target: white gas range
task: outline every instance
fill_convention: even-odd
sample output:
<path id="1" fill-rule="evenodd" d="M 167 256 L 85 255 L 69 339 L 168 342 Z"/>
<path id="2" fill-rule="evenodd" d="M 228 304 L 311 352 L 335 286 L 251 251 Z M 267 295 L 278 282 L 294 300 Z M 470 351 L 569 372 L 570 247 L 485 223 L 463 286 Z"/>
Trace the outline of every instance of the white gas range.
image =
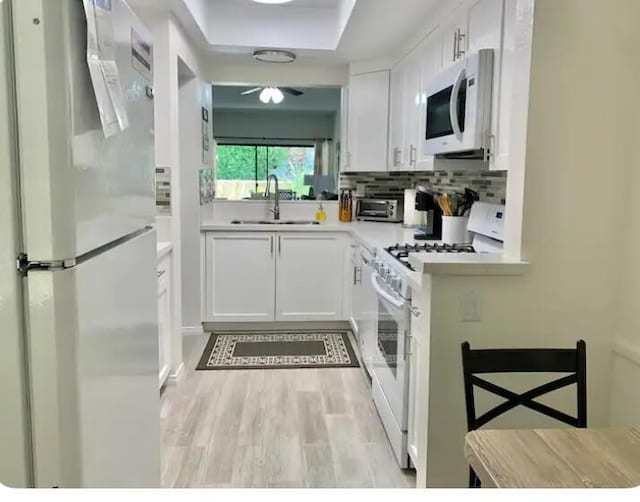
<path id="1" fill-rule="evenodd" d="M 373 348 L 371 359 L 365 362 L 372 378 L 372 388 L 373 398 L 397 459 L 402 468 L 408 467 L 407 441 L 409 385 L 409 341 L 412 317 L 420 315 L 411 305 L 412 289 L 417 282 L 410 277 L 416 274 L 409 263 L 409 254 L 414 253 L 466 253 L 502 253 L 503 226 L 505 210 L 504 206 L 477 202 L 472 209 L 467 230 L 473 235 L 472 244 L 449 245 L 438 242 L 418 242 L 399 244 L 382 249 L 377 249 L 370 268 L 370 282 L 378 297 L 377 327 L 374 339 L 364 343 Z"/>

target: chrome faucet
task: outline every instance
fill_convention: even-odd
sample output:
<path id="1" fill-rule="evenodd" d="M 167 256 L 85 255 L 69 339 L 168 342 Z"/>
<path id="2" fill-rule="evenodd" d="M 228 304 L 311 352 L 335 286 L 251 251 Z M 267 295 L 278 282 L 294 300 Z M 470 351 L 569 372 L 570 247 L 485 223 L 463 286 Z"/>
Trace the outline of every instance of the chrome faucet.
<path id="1" fill-rule="evenodd" d="M 274 220 L 280 220 L 280 201 L 279 180 L 275 174 L 272 174 L 267 177 L 267 182 L 265 196 L 268 200 L 270 198 L 270 194 L 271 180 L 275 180 L 275 195 L 274 208 L 268 210 L 274 214 Z"/>

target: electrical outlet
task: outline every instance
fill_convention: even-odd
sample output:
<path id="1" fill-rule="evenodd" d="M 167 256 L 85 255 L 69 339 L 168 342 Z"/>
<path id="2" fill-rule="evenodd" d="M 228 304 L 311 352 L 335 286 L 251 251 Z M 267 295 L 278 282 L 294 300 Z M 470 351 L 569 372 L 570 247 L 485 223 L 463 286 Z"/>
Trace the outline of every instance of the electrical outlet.
<path id="1" fill-rule="evenodd" d="M 477 293 L 474 291 L 467 291 L 461 295 L 459 304 L 460 312 L 460 320 L 463 322 L 481 322 L 481 311 L 480 300 Z"/>

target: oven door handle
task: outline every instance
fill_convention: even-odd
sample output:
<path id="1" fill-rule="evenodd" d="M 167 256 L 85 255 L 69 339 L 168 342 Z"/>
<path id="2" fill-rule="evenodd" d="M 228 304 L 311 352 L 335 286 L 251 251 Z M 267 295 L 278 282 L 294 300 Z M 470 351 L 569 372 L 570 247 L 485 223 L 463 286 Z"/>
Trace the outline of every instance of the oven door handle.
<path id="1" fill-rule="evenodd" d="M 458 120 L 458 99 L 462 83 L 466 76 L 466 69 L 462 67 L 455 81 L 451 95 L 449 111 L 452 128 L 455 135 L 459 140 L 462 140 L 462 133 L 461 126 Z"/>
<path id="2" fill-rule="evenodd" d="M 398 300 L 384 290 L 380 285 L 378 281 L 379 275 L 374 271 L 371 276 L 372 280 L 372 283 L 377 294 L 384 299 L 397 308 L 403 308 L 406 306 L 406 302 L 402 300 Z"/>

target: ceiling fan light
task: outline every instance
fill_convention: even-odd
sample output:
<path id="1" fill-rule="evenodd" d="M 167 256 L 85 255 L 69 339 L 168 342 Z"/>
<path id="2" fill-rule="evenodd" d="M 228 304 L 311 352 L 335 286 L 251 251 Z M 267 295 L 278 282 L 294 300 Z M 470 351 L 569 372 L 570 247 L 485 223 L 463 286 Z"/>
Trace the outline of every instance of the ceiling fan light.
<path id="1" fill-rule="evenodd" d="M 276 104 L 280 104 L 284 99 L 284 95 L 281 90 L 274 86 L 271 90 L 271 97 L 274 103 Z"/>
<path id="2" fill-rule="evenodd" d="M 271 101 L 272 97 L 272 93 L 271 88 L 266 87 L 268 88 L 264 88 L 260 94 L 259 98 L 262 103 L 267 104 Z"/>

